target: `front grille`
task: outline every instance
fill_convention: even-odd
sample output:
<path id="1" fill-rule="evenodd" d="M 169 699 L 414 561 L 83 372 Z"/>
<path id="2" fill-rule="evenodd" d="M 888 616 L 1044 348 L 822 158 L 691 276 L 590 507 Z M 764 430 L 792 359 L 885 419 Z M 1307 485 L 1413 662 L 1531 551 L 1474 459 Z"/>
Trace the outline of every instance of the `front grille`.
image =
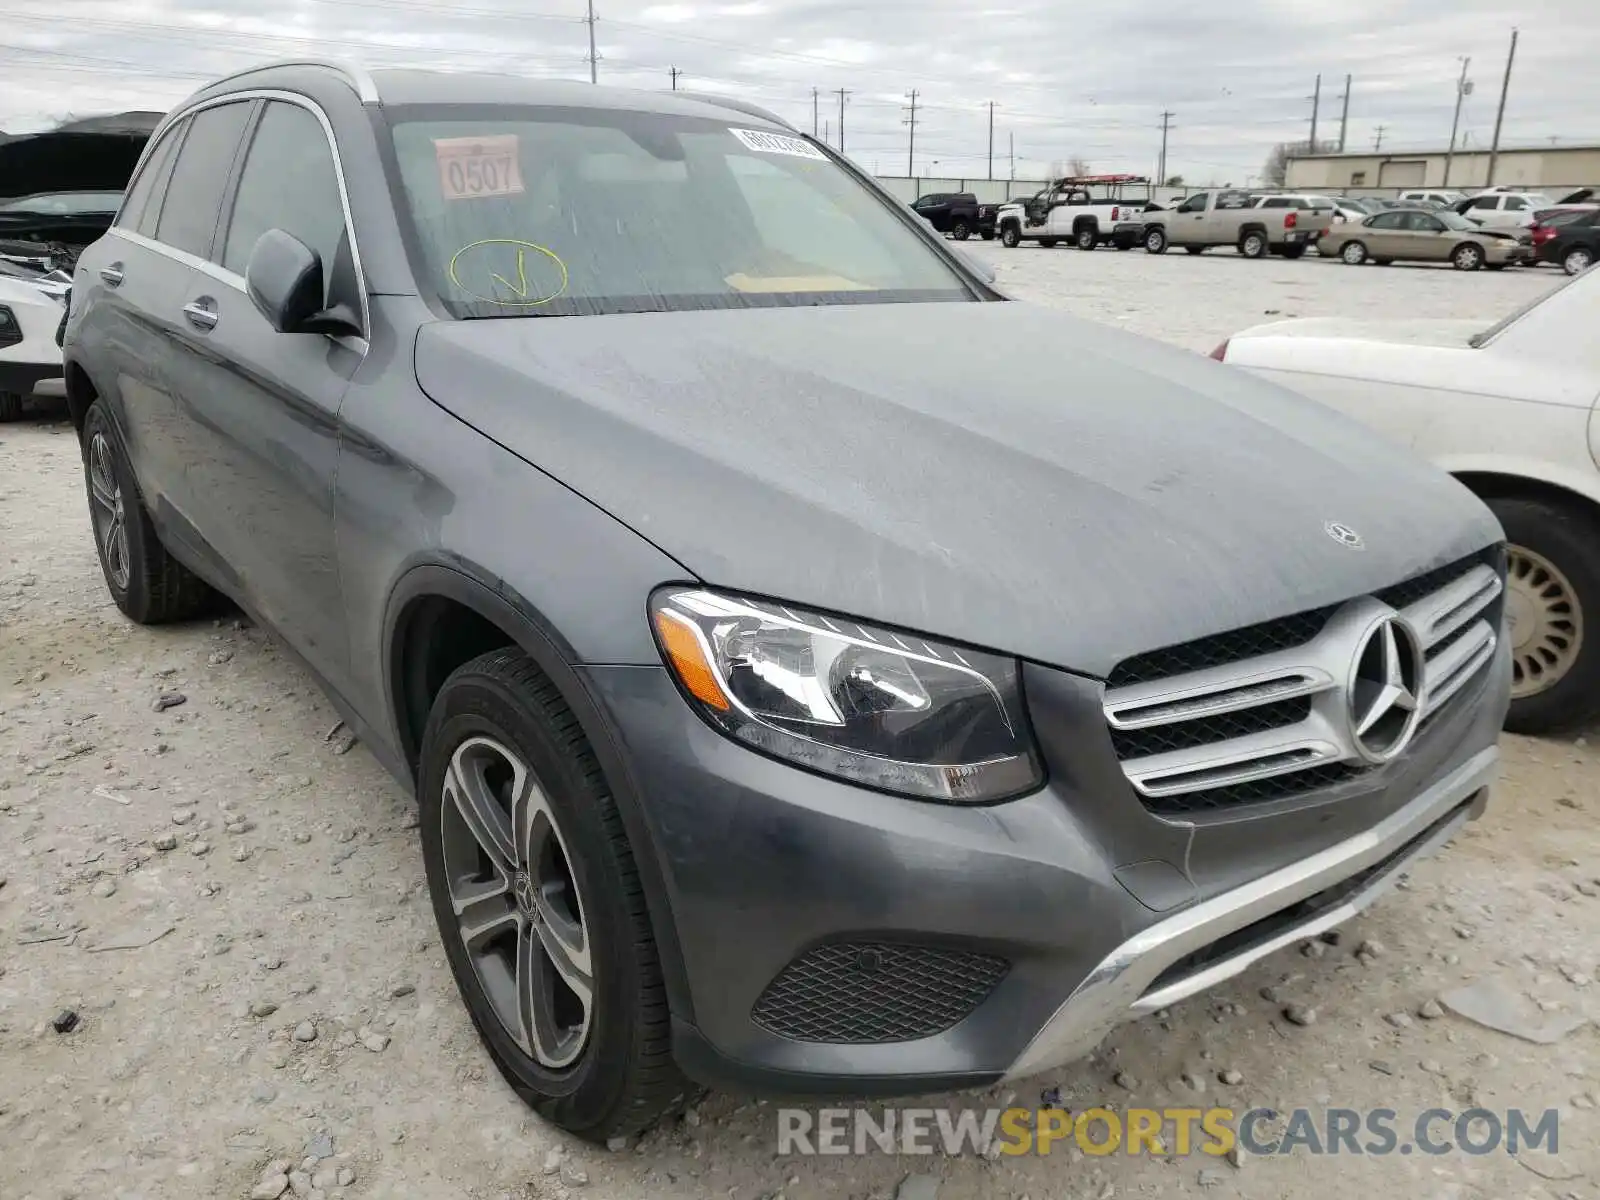
<path id="1" fill-rule="evenodd" d="M 754 1022 L 771 1033 L 800 1042 L 843 1044 L 895 1043 L 933 1036 L 952 1027 L 981 1005 L 1006 974 L 1010 964 L 1000 957 L 973 952 L 895 943 L 838 943 L 815 948 L 790 963 L 769 985 L 751 1011 Z"/>
<path id="2" fill-rule="evenodd" d="M 1125 773 L 1148 810 L 1163 816 L 1193 815 L 1308 796 L 1361 776 L 1375 764 L 1359 747 L 1349 714 L 1348 684 L 1365 637 L 1378 619 L 1398 611 L 1423 653 L 1415 684 L 1421 713 L 1415 732 L 1435 720 L 1491 660 L 1497 643 L 1504 575 L 1503 555 L 1498 547 L 1340 605 L 1315 610 L 1136 656 L 1118 665 L 1109 678 L 1104 704 L 1112 742 Z"/>

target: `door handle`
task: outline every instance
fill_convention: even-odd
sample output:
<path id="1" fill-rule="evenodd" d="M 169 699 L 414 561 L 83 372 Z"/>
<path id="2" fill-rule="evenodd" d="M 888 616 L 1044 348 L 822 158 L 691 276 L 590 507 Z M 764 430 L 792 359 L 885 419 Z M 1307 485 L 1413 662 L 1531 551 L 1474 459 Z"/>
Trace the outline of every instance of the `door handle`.
<path id="1" fill-rule="evenodd" d="M 182 310 L 186 318 L 192 326 L 202 331 L 209 331 L 217 325 L 220 316 L 212 306 L 203 298 L 185 305 Z"/>
<path id="2" fill-rule="evenodd" d="M 122 264 L 118 262 L 99 269 L 99 275 L 107 285 L 114 288 L 120 286 L 124 279 L 124 273 L 122 269 Z"/>

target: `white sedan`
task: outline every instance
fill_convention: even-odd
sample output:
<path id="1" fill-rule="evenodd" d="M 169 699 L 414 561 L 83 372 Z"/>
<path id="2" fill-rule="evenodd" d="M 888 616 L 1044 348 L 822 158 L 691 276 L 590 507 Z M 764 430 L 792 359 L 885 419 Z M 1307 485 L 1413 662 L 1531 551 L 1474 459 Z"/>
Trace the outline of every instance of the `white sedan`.
<path id="1" fill-rule="evenodd" d="M 1595 412 L 1600 389 L 1600 270 L 1591 270 L 1489 328 L 1481 322 L 1428 320 L 1369 323 L 1331 319 L 1290 320 L 1254 327 L 1229 339 L 1212 356 L 1274 380 L 1367 423 L 1437 463 L 1482 497 L 1499 518 L 1507 534 L 1509 571 L 1506 611 L 1514 658 L 1513 700 L 1506 727 L 1521 732 L 1544 732 L 1580 724 L 1600 715 L 1600 419 Z"/>

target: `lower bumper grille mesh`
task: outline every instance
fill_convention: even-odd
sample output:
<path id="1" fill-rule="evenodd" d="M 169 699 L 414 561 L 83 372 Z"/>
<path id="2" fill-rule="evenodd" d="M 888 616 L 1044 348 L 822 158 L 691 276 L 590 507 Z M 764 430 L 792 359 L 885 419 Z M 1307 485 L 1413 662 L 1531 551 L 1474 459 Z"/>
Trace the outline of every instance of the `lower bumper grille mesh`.
<path id="1" fill-rule="evenodd" d="M 1009 969 L 1006 960 L 987 954 L 894 943 L 840 943 L 815 948 L 790 963 L 767 988 L 751 1011 L 755 1023 L 770 1032 L 796 1041 L 837 1044 L 895 1043 L 934 1036 L 954 1026 L 984 1002 Z"/>

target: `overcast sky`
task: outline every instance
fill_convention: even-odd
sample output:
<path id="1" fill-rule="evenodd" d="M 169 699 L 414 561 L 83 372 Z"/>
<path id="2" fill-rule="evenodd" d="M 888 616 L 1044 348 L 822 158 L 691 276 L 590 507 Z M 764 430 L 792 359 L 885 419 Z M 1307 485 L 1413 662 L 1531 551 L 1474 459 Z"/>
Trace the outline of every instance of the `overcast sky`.
<path id="1" fill-rule="evenodd" d="M 1600 5 L 1591 0 L 887 0 L 596 0 L 600 81 L 630 86 L 667 87 L 673 65 L 684 73 L 679 86 L 746 95 L 810 130 L 815 87 L 831 142 L 839 140 L 839 88 L 847 89 L 844 119 L 846 153 L 880 174 L 905 174 L 907 162 L 906 92 L 919 91 L 915 174 L 982 177 L 988 173 L 988 101 L 995 101 L 995 177 L 1011 172 L 1008 138 L 1015 136 L 1016 178 L 1039 177 L 1052 162 L 1081 156 L 1096 171 L 1155 171 L 1162 110 L 1173 111 L 1168 170 L 1195 182 L 1246 182 L 1274 143 L 1308 136 L 1315 76 L 1323 74 L 1320 137 L 1337 137 L 1345 73 L 1352 74 L 1348 146 L 1371 147 L 1382 125 L 1384 148 L 1441 146 L 1448 140 L 1460 56 L 1470 56 L 1474 89 L 1462 114 L 1467 146 L 1488 145 L 1511 26 L 1522 28 L 1502 144 L 1600 143 L 1594 69 L 1600 58 Z M 0 29 L 0 130 L 37 129 L 60 117 L 133 108 L 165 109 L 210 76 L 276 56 L 341 55 L 381 64 L 429 65 L 587 78 L 584 0 L 4 0 Z"/>

